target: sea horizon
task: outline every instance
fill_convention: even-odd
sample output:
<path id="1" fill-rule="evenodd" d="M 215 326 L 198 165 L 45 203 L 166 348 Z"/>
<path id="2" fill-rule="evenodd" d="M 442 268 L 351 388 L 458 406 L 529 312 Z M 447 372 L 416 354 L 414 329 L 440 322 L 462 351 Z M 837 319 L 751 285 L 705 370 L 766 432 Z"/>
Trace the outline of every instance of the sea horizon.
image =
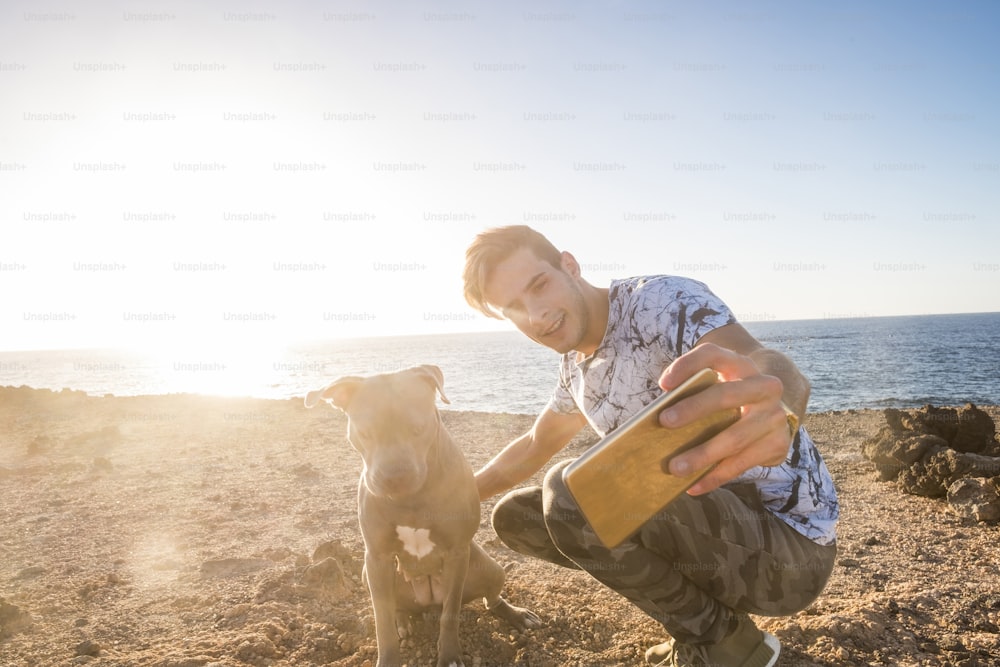
<path id="1" fill-rule="evenodd" d="M 139 348 L 95 347 L 0 351 L 0 386 L 22 386 L 55 390 L 70 389 L 94 395 L 134 396 L 178 393 L 273 399 L 296 398 L 343 375 L 366 375 L 389 372 L 424 363 L 436 364 L 445 372 L 445 390 L 452 402 L 446 409 L 537 414 L 544 407 L 556 382 L 559 354 L 534 343 L 517 331 L 448 332 L 335 338 L 298 342 L 258 350 L 251 346 L 235 351 L 216 348 L 150 351 Z M 812 382 L 811 412 L 865 408 L 916 407 L 923 405 L 1000 404 L 1000 313 L 981 313 L 839 317 L 792 320 L 761 320 L 741 322 L 762 344 L 787 354 Z"/>
<path id="2" fill-rule="evenodd" d="M 834 313 L 817 317 L 791 318 L 779 318 L 761 313 L 755 313 L 756 319 L 744 319 L 736 312 L 738 322 L 742 325 L 775 324 L 810 322 L 833 322 L 843 320 L 878 320 L 912 318 L 927 318 L 972 315 L 1000 315 L 1000 311 L 963 311 L 963 312 L 883 315 L 840 313 Z M 439 337 L 505 333 L 519 333 L 512 329 L 483 329 L 463 331 L 442 331 L 403 333 L 395 332 L 380 334 L 296 338 L 282 344 L 290 346 L 316 344 L 334 341 L 369 341 L 382 339 Z M 143 351 L 143 346 L 125 345 L 98 346 L 89 345 L 62 347 L 44 347 L 10 348 L 0 349 L 0 353 L 38 352 L 117 351 Z"/>

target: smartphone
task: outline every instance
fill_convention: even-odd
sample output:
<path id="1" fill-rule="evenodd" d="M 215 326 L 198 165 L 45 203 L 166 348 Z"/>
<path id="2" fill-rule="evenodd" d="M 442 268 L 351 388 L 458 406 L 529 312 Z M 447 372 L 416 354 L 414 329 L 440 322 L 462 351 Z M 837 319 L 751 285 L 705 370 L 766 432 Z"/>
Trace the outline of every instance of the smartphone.
<path id="1" fill-rule="evenodd" d="M 713 467 L 709 466 L 682 477 L 671 475 L 667 467 L 671 458 L 710 439 L 739 419 L 739 408 L 718 411 L 690 424 L 677 428 L 666 428 L 660 425 L 658 418 L 663 409 L 711 386 L 718 381 L 716 371 L 703 369 L 676 388 L 660 396 L 614 431 L 597 442 L 563 471 L 564 482 L 599 539 L 608 548 L 615 548 L 673 500 L 692 486 Z"/>

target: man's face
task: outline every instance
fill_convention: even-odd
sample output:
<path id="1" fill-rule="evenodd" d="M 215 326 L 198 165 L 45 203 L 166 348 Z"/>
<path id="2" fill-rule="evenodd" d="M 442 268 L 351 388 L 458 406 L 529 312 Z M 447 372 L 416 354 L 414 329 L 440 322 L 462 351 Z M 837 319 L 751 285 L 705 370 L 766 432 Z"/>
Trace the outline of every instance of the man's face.
<path id="1" fill-rule="evenodd" d="M 531 339 L 560 353 L 564 353 L 577 349 L 587 331 L 590 317 L 584 297 L 577 282 L 578 272 L 575 262 L 569 254 L 563 253 L 562 270 L 535 256 L 530 249 L 520 248 L 495 267 L 487 278 L 484 291 L 488 303 Z"/>

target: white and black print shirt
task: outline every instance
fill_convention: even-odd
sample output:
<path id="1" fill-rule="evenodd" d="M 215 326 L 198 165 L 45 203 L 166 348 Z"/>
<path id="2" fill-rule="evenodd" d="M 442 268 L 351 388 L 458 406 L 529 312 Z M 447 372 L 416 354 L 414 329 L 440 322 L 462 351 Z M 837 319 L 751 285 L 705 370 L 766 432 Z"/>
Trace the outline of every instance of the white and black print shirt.
<path id="1" fill-rule="evenodd" d="M 557 413 L 582 413 L 596 433 L 602 437 L 611 432 L 663 392 L 658 385 L 659 376 L 675 358 L 693 348 L 702 335 L 716 328 L 736 321 L 729 308 L 702 283 L 677 276 L 646 276 L 613 281 L 610 286 L 608 326 L 603 340 L 593 355 L 579 362 L 574 351 L 562 357 L 559 381 L 547 407 Z M 754 483 L 766 508 L 801 534 L 822 545 L 835 543 L 839 510 L 836 492 L 828 470 L 808 433 L 801 428 L 784 462 L 780 466 L 751 468 L 729 483 Z"/>

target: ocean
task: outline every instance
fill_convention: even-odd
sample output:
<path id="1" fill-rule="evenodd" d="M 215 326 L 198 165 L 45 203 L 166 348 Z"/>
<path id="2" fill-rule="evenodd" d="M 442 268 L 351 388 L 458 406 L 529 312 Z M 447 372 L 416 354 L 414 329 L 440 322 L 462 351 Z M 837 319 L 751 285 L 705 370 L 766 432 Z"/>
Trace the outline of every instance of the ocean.
<path id="1" fill-rule="evenodd" d="M 445 391 L 452 403 L 444 409 L 535 414 L 545 405 L 555 382 L 559 355 L 530 341 L 517 331 L 333 340 L 270 350 L 220 350 L 158 355 L 133 351 L 83 350 L 0 352 L 0 385 L 79 390 L 95 395 L 131 395 L 177 393 L 196 393 L 278 398 L 298 397 L 341 376 L 388 372 L 423 363 L 437 364 L 445 374 Z M 765 345 L 785 353 L 800 367 L 812 383 L 811 412 L 860 408 L 915 407 L 923 405 L 1000 404 L 1000 313 L 755 322 L 744 326 Z"/>

